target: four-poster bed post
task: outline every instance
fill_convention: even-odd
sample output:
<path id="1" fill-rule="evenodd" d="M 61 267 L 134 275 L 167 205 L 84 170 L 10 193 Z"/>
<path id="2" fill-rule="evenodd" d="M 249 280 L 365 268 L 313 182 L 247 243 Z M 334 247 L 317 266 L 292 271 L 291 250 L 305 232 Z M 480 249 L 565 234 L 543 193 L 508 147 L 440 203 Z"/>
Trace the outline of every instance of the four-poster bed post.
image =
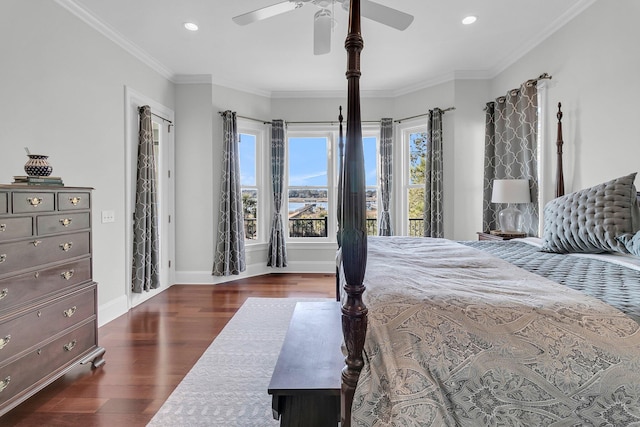
<path id="1" fill-rule="evenodd" d="M 556 177 L 556 197 L 564 196 L 563 162 L 562 155 L 563 157 L 563 152 L 562 148 L 563 144 L 562 125 L 562 120 L 563 114 L 561 110 L 561 102 L 558 102 L 558 108 L 557 117 L 558 121 L 557 126 L 557 154 Z"/>
<path id="2" fill-rule="evenodd" d="M 362 354 L 367 324 L 367 309 L 362 299 L 362 295 L 365 289 L 363 283 L 366 266 L 367 248 L 364 155 L 363 153 L 359 86 L 360 70 L 360 54 L 364 46 L 361 31 L 360 0 L 351 0 L 349 12 L 349 28 L 345 43 L 347 54 L 348 103 L 347 108 L 347 126 L 343 175 L 341 239 L 341 258 L 345 282 L 344 289 L 346 296 L 342 302 L 342 326 L 347 354 L 341 376 L 341 427 L 351 427 L 351 406 L 359 375 L 363 365 Z"/>

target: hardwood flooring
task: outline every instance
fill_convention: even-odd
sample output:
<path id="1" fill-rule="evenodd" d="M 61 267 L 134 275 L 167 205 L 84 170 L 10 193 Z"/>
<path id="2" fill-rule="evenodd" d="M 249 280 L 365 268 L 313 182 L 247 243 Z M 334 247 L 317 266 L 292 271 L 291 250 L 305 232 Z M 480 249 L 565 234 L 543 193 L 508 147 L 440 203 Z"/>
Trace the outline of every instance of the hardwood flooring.
<path id="1" fill-rule="evenodd" d="M 99 344 L 106 349 L 105 365 L 94 370 L 87 366 L 78 367 L 2 417 L 0 417 L 0 426 L 97 426 L 122 427 L 145 426 L 246 299 L 250 297 L 322 297 L 335 298 L 335 276 L 331 274 L 270 274 L 217 285 L 175 285 L 116 319 L 99 328 Z"/>

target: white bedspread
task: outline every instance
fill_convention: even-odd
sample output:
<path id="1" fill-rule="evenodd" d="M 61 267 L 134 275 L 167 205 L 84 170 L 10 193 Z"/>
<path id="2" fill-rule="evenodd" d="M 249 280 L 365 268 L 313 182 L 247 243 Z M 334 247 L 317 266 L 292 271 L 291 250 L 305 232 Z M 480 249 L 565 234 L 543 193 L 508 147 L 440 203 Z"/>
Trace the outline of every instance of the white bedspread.
<path id="1" fill-rule="evenodd" d="M 369 310 L 369 325 L 365 347 L 365 358 L 352 409 L 353 425 L 362 426 L 492 426 L 640 425 L 640 334 L 637 323 L 602 302 L 525 271 L 484 253 L 447 240 L 400 237 L 370 238 L 364 298 Z"/>

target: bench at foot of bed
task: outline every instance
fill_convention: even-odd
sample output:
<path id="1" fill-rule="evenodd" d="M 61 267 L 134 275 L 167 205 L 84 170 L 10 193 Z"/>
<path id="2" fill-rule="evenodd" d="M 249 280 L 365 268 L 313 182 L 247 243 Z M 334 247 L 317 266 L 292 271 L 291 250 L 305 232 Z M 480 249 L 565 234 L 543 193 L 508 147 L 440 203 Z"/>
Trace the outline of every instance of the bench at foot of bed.
<path id="1" fill-rule="evenodd" d="M 267 391 L 272 397 L 273 417 L 280 420 L 280 425 L 290 427 L 296 426 L 315 427 L 337 426 L 340 419 L 341 370 L 344 364 L 344 357 L 341 351 L 342 334 L 340 304 L 334 300 L 326 302 L 301 302 L 297 303 L 277 362 Z"/>

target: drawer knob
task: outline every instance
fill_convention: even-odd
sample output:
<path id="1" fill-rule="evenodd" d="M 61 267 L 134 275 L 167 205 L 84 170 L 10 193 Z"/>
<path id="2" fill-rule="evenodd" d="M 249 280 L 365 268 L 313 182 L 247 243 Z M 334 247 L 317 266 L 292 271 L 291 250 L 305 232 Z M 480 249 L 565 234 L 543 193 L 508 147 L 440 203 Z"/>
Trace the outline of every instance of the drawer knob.
<path id="1" fill-rule="evenodd" d="M 74 340 L 64 345 L 63 347 L 65 351 L 69 351 L 73 350 L 73 349 L 76 345 L 77 344 L 77 340 Z"/>
<path id="2" fill-rule="evenodd" d="M 6 224 L 2 223 L 0 225 L 0 232 L 2 232 L 6 231 Z"/>
<path id="3" fill-rule="evenodd" d="M 11 378 L 10 376 L 7 376 L 4 380 L 0 381 L 0 392 L 4 391 L 6 389 L 10 382 Z"/>
<path id="4" fill-rule="evenodd" d="M 73 243 L 71 242 L 67 242 L 63 244 L 60 244 L 60 248 L 64 251 L 69 251 L 72 247 Z"/>
<path id="5" fill-rule="evenodd" d="M 62 273 L 61 272 L 61 277 L 65 279 L 65 280 L 69 280 L 74 274 L 74 269 L 66 271 Z"/>
<path id="6" fill-rule="evenodd" d="M 37 207 L 38 206 L 42 203 L 43 199 L 42 198 L 34 197 L 32 198 L 27 198 L 27 200 L 33 207 Z"/>
<path id="7" fill-rule="evenodd" d="M 0 291 L 0 300 L 4 299 L 8 294 L 8 288 L 5 288 Z"/>
<path id="8" fill-rule="evenodd" d="M 43 242 L 39 240 L 34 240 L 32 243 L 34 247 L 36 247 L 41 243 Z"/>
<path id="9" fill-rule="evenodd" d="M 67 227 L 72 223 L 72 219 L 70 218 L 64 218 L 59 220 L 62 226 Z"/>
<path id="10" fill-rule="evenodd" d="M 5 254 L 0 254 L 0 263 L 2 263 L 6 261 L 7 257 L 7 255 Z"/>
<path id="11" fill-rule="evenodd" d="M 1 339 L 0 340 L 0 350 L 4 348 L 10 341 L 11 337 L 11 335 L 7 335 L 7 336 Z"/>
<path id="12" fill-rule="evenodd" d="M 73 316 L 77 309 L 77 306 L 75 306 L 63 311 L 64 318 L 65 317 L 69 318 Z"/>
<path id="13" fill-rule="evenodd" d="M 75 206 L 80 202 L 81 198 L 82 197 L 72 197 L 70 198 L 69 199 L 70 203 Z"/>

